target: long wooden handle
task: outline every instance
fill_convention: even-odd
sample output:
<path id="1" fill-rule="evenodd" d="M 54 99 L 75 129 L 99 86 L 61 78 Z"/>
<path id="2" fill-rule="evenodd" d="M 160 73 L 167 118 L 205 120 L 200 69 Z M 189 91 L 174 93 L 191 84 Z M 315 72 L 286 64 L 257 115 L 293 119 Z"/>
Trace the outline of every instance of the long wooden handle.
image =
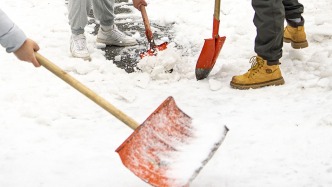
<path id="1" fill-rule="evenodd" d="M 80 92 L 93 101 L 107 111 L 131 128 L 134 130 L 139 126 L 139 124 L 131 118 L 129 117 L 121 111 L 116 108 L 103 98 L 98 95 L 90 89 L 81 83 L 70 75 L 54 64 L 44 57 L 38 53 L 35 53 L 37 59 L 41 65 L 66 82 Z"/>
<path id="2" fill-rule="evenodd" d="M 220 0 L 215 0 L 214 14 L 214 18 L 219 21 L 220 19 Z"/>
<path id="3" fill-rule="evenodd" d="M 141 5 L 140 8 L 141 13 L 143 20 L 143 21 L 145 28 L 145 33 L 151 48 L 154 48 L 155 46 L 154 40 L 153 38 L 153 34 L 151 30 L 150 24 L 147 14 L 146 10 L 144 5 Z"/>
<path id="4" fill-rule="evenodd" d="M 145 7 L 146 6 L 141 5 L 140 8 L 141 14 L 143 19 L 144 25 L 146 30 L 151 30 L 150 25 L 150 24 L 147 14 Z"/>

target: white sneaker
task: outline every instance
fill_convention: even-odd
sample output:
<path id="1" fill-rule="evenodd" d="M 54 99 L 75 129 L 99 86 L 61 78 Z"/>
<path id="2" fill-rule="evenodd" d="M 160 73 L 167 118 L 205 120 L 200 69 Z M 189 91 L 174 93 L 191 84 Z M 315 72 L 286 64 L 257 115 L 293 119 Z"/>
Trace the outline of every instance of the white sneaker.
<path id="1" fill-rule="evenodd" d="M 135 39 L 125 34 L 118 30 L 117 26 L 114 23 L 111 29 L 107 31 L 103 31 L 103 29 L 101 28 L 99 29 L 97 37 L 97 42 L 106 44 L 107 45 L 124 46 L 128 46 L 137 45 L 138 43 Z"/>
<path id="2" fill-rule="evenodd" d="M 86 42 L 86 38 L 84 34 L 80 34 L 78 35 L 72 34 L 70 41 L 70 50 L 72 54 L 72 56 L 77 58 L 81 58 L 85 60 L 89 60 L 91 59 L 90 56 L 87 46 Z"/>

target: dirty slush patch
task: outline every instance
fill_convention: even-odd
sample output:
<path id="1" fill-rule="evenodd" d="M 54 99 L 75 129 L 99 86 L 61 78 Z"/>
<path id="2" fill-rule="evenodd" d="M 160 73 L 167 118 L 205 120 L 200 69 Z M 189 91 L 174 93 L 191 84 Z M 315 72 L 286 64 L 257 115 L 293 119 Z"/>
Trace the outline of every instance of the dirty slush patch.
<path id="1" fill-rule="evenodd" d="M 118 29 L 126 34 L 132 36 L 138 31 L 141 37 L 138 40 L 139 45 L 126 47 L 111 46 L 107 45 L 105 48 L 101 48 L 101 50 L 105 51 L 105 56 L 107 60 L 110 60 L 120 68 L 125 70 L 128 74 L 137 71 L 138 69 L 136 66 L 140 59 L 139 54 L 142 52 L 146 51 L 149 47 L 145 34 L 145 29 L 142 17 L 132 16 L 132 12 L 133 8 L 132 2 L 127 0 L 115 0 L 115 4 L 114 11 L 116 16 L 115 21 L 116 26 L 117 25 Z M 172 41 L 173 35 L 171 32 L 172 28 L 172 24 L 162 26 L 149 19 L 151 27 L 155 41 L 157 41 L 162 37 L 168 38 L 169 42 Z M 95 24 L 95 29 L 91 34 L 97 35 L 100 26 L 94 18 L 92 10 L 91 10 L 88 16 L 89 18 L 89 24 Z M 157 46 L 159 44 L 156 42 Z"/>

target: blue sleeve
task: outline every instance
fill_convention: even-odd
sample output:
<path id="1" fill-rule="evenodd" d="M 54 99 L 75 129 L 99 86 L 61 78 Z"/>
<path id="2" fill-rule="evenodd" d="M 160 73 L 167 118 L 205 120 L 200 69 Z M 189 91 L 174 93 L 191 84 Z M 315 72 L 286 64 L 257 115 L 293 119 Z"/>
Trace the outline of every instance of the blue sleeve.
<path id="1" fill-rule="evenodd" d="M 10 18 L 0 9 L 0 44 L 5 48 L 7 52 L 14 52 L 21 47 L 24 42 L 27 38 L 23 31 L 17 26 L 16 26 Z"/>

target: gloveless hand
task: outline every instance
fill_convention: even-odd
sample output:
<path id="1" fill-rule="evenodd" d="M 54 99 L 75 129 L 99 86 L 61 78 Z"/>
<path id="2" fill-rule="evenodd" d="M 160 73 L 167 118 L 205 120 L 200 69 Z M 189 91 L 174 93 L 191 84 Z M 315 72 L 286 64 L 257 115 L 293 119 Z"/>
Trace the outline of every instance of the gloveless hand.
<path id="1" fill-rule="evenodd" d="M 38 44 L 34 41 L 30 39 L 27 39 L 18 50 L 17 49 L 14 53 L 18 59 L 23 61 L 30 62 L 36 67 L 40 67 L 41 66 L 37 60 L 35 56 L 35 52 L 39 50 L 39 48 Z"/>

